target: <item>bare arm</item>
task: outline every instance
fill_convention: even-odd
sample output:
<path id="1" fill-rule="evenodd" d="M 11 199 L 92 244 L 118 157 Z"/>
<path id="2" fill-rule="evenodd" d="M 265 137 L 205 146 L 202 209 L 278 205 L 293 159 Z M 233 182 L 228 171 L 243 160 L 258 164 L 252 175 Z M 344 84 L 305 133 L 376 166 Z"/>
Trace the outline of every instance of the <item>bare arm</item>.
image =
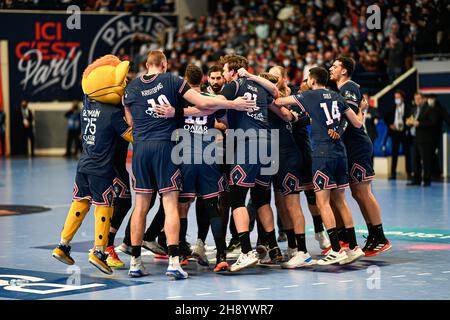
<path id="1" fill-rule="evenodd" d="M 363 123 L 360 117 L 350 108 L 348 108 L 345 112 L 345 114 L 347 118 L 353 126 L 357 128 L 361 128 L 363 125 Z"/>
<path id="2" fill-rule="evenodd" d="M 290 95 L 292 96 L 277 98 L 275 101 L 275 105 L 278 106 L 287 106 L 297 104 L 295 100 L 294 96 Z"/>
<path id="3" fill-rule="evenodd" d="M 125 106 L 124 108 L 125 118 L 127 123 L 131 128 L 133 125 L 133 120 L 131 112 L 128 106 Z"/>
<path id="4" fill-rule="evenodd" d="M 201 94 L 193 89 L 189 89 L 182 97 L 194 105 L 199 109 L 212 109 L 216 110 L 221 109 L 235 109 L 241 111 L 253 112 L 259 108 L 256 105 L 256 101 L 248 99 L 244 97 L 239 97 L 233 100 L 227 100 L 222 97 L 210 97 L 201 95 Z"/>
<path id="5" fill-rule="evenodd" d="M 279 97 L 279 91 L 275 84 L 274 84 L 268 80 L 258 76 L 252 74 L 243 68 L 242 68 L 238 70 L 238 72 L 239 76 L 249 78 L 247 79 L 255 82 L 264 87 L 275 99 Z"/>
<path id="6" fill-rule="evenodd" d="M 281 107 L 281 108 L 274 105 L 270 105 L 269 108 L 269 109 L 279 117 L 285 121 L 293 121 L 294 117 L 294 115 L 285 107 Z"/>

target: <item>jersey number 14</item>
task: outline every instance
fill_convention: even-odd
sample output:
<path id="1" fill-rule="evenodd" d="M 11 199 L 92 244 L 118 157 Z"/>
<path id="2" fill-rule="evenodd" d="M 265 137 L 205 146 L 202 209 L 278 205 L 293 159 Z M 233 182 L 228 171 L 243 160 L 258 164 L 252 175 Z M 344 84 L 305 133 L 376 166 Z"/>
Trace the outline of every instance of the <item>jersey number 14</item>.
<path id="1" fill-rule="evenodd" d="M 331 116 L 330 115 L 328 108 L 326 103 L 320 103 L 320 107 L 324 110 L 325 115 L 327 119 L 326 124 L 328 125 L 332 125 L 334 122 L 334 120 L 340 121 L 341 115 L 339 111 L 338 104 L 338 102 L 336 101 L 332 101 Z"/>

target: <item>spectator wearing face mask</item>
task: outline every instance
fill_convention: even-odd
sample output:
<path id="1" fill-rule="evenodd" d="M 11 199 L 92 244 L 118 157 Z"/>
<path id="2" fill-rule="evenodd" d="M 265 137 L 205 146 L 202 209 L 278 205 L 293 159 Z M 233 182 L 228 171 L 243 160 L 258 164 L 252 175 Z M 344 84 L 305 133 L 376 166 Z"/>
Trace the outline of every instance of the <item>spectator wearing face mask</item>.
<path id="1" fill-rule="evenodd" d="M 432 160 L 432 179 L 439 181 L 442 173 L 441 169 L 441 165 L 439 159 L 440 150 L 442 146 L 442 141 L 443 125 L 444 121 L 450 129 L 450 115 L 437 99 L 436 95 L 429 95 L 427 99 L 427 103 L 433 111 L 437 120 L 437 124 L 433 129 L 433 147 Z"/>
<path id="2" fill-rule="evenodd" d="M 401 75 L 404 70 L 404 51 L 403 44 L 398 38 L 395 34 L 391 34 L 388 42 L 385 47 L 386 49 L 383 51 L 382 56 L 383 58 L 387 59 L 387 71 L 390 83 L 392 82 Z"/>
<path id="3" fill-rule="evenodd" d="M 394 95 L 395 99 L 395 104 L 388 115 L 387 120 L 389 127 L 388 133 L 392 141 L 392 157 L 390 174 L 389 179 L 394 181 L 396 178 L 396 174 L 399 150 L 401 144 L 405 155 L 405 169 L 409 180 L 411 177 L 412 169 L 411 146 L 407 134 L 408 128 L 405 121 L 411 116 L 411 106 L 405 102 L 405 95 L 403 91 L 397 90 Z"/>

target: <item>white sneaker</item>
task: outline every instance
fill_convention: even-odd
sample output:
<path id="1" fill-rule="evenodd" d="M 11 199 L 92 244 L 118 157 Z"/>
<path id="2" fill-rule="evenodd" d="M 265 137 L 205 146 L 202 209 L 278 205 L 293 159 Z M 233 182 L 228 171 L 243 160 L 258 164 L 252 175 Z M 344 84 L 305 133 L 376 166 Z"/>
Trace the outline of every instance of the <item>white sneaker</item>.
<path id="1" fill-rule="evenodd" d="M 245 254 L 241 252 L 241 253 L 238 259 L 235 263 L 231 265 L 230 270 L 232 272 L 236 272 L 256 264 L 258 262 L 258 258 L 255 252 L 251 251 L 246 254 Z"/>
<path id="2" fill-rule="evenodd" d="M 284 253 L 284 259 L 286 262 L 290 260 L 291 258 L 295 256 L 295 255 L 298 251 L 297 248 L 290 248 L 288 247 L 286 251 Z"/>
<path id="3" fill-rule="evenodd" d="M 160 255 L 167 255 L 167 253 L 165 249 L 160 244 L 155 241 L 143 241 L 141 246 L 155 254 Z"/>
<path id="4" fill-rule="evenodd" d="M 347 258 L 344 260 L 339 262 L 340 265 L 349 264 L 354 262 L 360 258 L 365 256 L 365 253 L 358 247 L 360 246 L 357 246 L 353 249 L 351 249 L 347 248 L 346 250 Z"/>
<path id="5" fill-rule="evenodd" d="M 124 243 L 122 243 L 122 244 L 116 247 L 116 249 L 128 255 L 131 255 L 132 254 L 131 250 L 131 246 L 129 246 Z"/>
<path id="6" fill-rule="evenodd" d="M 179 257 L 177 256 L 175 257 L 169 257 L 169 264 L 165 274 L 166 274 L 166 276 L 172 277 L 176 279 L 187 279 L 188 277 L 188 273 L 183 270 L 179 262 Z"/>
<path id="7" fill-rule="evenodd" d="M 320 248 L 323 250 L 324 250 L 330 247 L 331 245 L 330 241 L 328 239 L 325 231 L 320 231 L 322 232 L 315 233 L 315 238 L 319 243 Z"/>
<path id="8" fill-rule="evenodd" d="M 336 252 L 331 249 L 332 250 L 329 250 L 325 257 L 317 261 L 317 264 L 320 265 L 329 265 L 337 263 L 346 259 L 347 257 L 347 255 L 344 249 L 342 249 L 338 252 Z"/>
<path id="9" fill-rule="evenodd" d="M 297 251 L 295 254 L 289 261 L 282 264 L 281 267 L 287 269 L 292 269 L 313 265 L 317 262 L 316 261 L 312 259 L 309 253 L 305 253 L 302 251 Z"/>
<path id="10" fill-rule="evenodd" d="M 202 266 L 209 266 L 209 261 L 206 255 L 206 250 L 205 245 L 201 239 L 198 239 L 196 243 L 195 248 L 192 254 L 193 257 L 197 259 L 198 264 L 199 264 Z"/>
<path id="11" fill-rule="evenodd" d="M 129 276 L 134 277 L 142 277 L 148 275 L 150 274 L 146 271 L 146 270 L 142 261 L 141 257 L 135 258 L 137 257 L 131 257 L 130 268 L 128 274 Z"/>

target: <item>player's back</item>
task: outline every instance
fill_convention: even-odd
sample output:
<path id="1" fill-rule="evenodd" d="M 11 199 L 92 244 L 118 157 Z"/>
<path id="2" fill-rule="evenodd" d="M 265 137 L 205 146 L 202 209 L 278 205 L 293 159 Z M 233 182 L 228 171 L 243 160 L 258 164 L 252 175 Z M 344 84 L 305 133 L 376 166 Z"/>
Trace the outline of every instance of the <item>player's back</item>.
<path id="1" fill-rule="evenodd" d="M 270 125 L 268 113 L 269 111 L 268 107 L 273 102 L 273 98 L 269 92 L 263 87 L 254 81 L 244 78 L 240 78 L 228 84 L 224 87 L 222 94 L 230 100 L 240 97 L 247 97 L 247 99 L 256 100 L 256 104 L 259 110 L 248 112 L 232 110 L 228 110 L 227 114 L 230 129 L 241 129 L 245 130 L 252 129 L 263 129 L 270 130 L 271 126 Z"/>
<path id="2" fill-rule="evenodd" d="M 112 160 L 118 137 L 114 125 L 121 117 L 123 120 L 123 111 L 113 105 L 101 103 L 96 101 L 91 101 L 85 96 L 83 108 L 81 114 L 81 127 L 83 150 L 78 165 L 78 171 L 83 173 L 101 176 L 106 176 L 113 173 L 113 162 Z"/>
<path id="3" fill-rule="evenodd" d="M 316 90 L 309 90 L 295 96 L 300 108 L 307 112 L 311 118 L 311 138 L 313 145 L 314 156 L 321 156 L 319 155 L 330 157 L 342 156 L 343 152 L 345 155 L 345 148 L 341 139 L 333 140 L 328 134 L 328 130 L 331 129 L 335 130 L 339 125 L 341 117 L 348 107 L 345 103 L 340 95 L 335 92 L 325 89 L 318 89 Z"/>
<path id="4" fill-rule="evenodd" d="M 175 107 L 181 103 L 181 95 L 187 83 L 181 78 L 168 73 L 163 74 L 159 74 L 147 76 L 142 76 L 130 82 L 125 91 L 124 100 L 124 104 L 130 108 L 133 119 L 133 137 L 135 142 L 148 141 L 170 141 L 172 133 L 176 128 L 176 122 L 175 118 L 160 118 L 154 109 L 158 105 L 169 104 Z"/>

